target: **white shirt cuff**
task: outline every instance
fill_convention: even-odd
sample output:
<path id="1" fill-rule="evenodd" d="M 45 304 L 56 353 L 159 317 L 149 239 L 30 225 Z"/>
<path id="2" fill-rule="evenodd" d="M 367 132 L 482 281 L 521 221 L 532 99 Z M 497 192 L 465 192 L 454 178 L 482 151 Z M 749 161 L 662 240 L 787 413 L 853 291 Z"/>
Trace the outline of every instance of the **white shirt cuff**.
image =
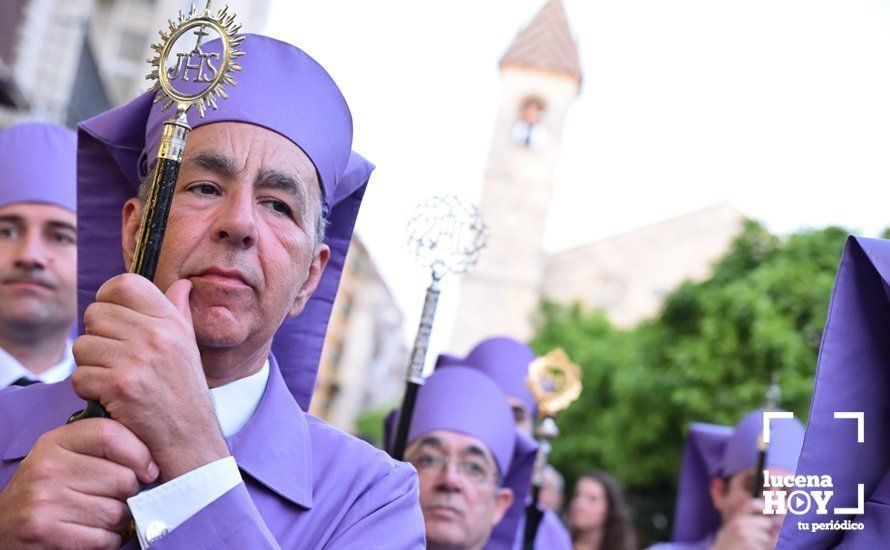
<path id="1" fill-rule="evenodd" d="M 146 548 L 153 542 L 171 531 L 243 481 L 242 480 L 235 459 L 230 456 L 210 463 L 191 471 L 152 489 L 144 491 L 127 500 L 136 525 L 136 530 L 141 549 Z"/>

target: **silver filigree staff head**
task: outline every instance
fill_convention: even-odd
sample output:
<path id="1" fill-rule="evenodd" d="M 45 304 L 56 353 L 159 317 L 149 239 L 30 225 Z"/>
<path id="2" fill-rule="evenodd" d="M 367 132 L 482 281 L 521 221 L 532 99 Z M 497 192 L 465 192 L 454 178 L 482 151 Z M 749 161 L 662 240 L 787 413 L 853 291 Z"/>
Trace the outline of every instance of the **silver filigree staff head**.
<path id="1" fill-rule="evenodd" d="M 467 271 L 477 260 L 487 241 L 487 228 L 476 206 L 469 202 L 463 201 L 452 195 L 443 195 L 429 198 L 416 207 L 412 216 L 408 223 L 408 245 L 419 264 L 430 269 L 434 280 L 438 281 L 448 273 L 461 274 Z"/>

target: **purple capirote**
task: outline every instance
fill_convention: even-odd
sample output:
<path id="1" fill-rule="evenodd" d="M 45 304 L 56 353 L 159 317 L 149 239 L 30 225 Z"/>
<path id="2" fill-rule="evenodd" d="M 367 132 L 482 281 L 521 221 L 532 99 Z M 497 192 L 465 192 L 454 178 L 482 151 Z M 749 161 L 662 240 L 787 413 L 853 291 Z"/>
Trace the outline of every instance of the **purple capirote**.
<path id="1" fill-rule="evenodd" d="M 890 536 L 890 390 L 890 240 L 850 236 L 847 241 L 837 274 L 821 344 L 807 429 L 796 474 L 806 476 L 830 476 L 833 493 L 825 514 L 817 514 L 815 505 L 806 513 L 794 516 L 794 521 L 784 521 L 777 548 L 787 549 L 854 548 L 870 549 L 887 547 Z M 800 524 L 824 524 L 845 521 L 861 525 L 863 530 L 801 530 Z M 861 513 L 834 513 L 838 509 L 856 509 L 862 506 Z M 861 415 L 863 438 L 859 438 L 860 422 L 855 415 Z M 838 418 L 835 413 L 852 413 Z"/>
<path id="2" fill-rule="evenodd" d="M 758 440 L 763 430 L 763 410 L 755 410 L 746 414 L 734 428 L 698 422 L 692 425 L 685 445 L 676 504 L 673 535 L 673 542 L 695 543 L 715 534 L 721 525 L 721 515 L 714 507 L 709 488 L 712 479 L 718 478 L 727 479 L 744 470 L 756 467 L 759 455 Z M 770 441 L 765 459 L 765 467 L 794 472 L 802 444 L 804 429 L 799 420 L 782 418 L 770 420 Z"/>
<path id="3" fill-rule="evenodd" d="M 537 405 L 533 395 L 528 387 L 528 374 L 530 363 L 538 357 L 529 346 L 513 338 L 499 336 L 486 339 L 480 342 L 463 358 L 448 354 L 441 354 L 437 359 L 436 368 L 449 365 L 460 364 L 474 368 L 482 372 L 494 380 L 506 395 L 522 400 L 533 418 L 537 413 Z"/>
<path id="4" fill-rule="evenodd" d="M 76 134 L 70 129 L 51 123 L 24 123 L 6 128 L 0 134 L 0 208 L 18 203 L 41 203 L 55 205 L 76 212 Z"/>
<path id="5" fill-rule="evenodd" d="M 452 431 L 475 438 L 486 446 L 497 463 L 501 474 L 501 486 L 512 489 L 514 500 L 510 508 L 493 530 L 486 548 L 491 549 L 511 549 L 516 539 L 518 527 L 523 517 L 537 448 L 535 443 L 515 428 L 513 416 L 504 394 L 495 382 L 475 369 L 453 364 L 448 368 L 438 370 L 428 378 L 419 390 L 408 437 L 409 445 L 425 435 L 438 430 Z"/>
<path id="6" fill-rule="evenodd" d="M 352 127 L 351 114 L 336 84 L 319 64 L 300 49 L 280 41 L 257 35 L 246 35 L 243 44 L 244 56 L 238 59 L 244 70 L 233 73 L 238 85 L 227 87 L 228 98 L 220 102 L 219 110 L 211 110 L 201 119 L 194 108 L 188 115 L 193 128 L 218 122 L 240 122 L 260 126 L 284 136 L 303 150 L 312 161 L 319 176 L 328 226 L 325 242 L 330 248 L 330 259 L 315 292 L 299 316 L 285 320 L 274 337 L 272 348 L 288 387 L 304 410 L 309 408 L 326 331 L 356 219 L 373 165 L 357 154 L 350 154 Z M 124 105 L 79 125 L 78 162 L 78 224 L 80 228 L 78 267 L 78 302 L 81 316 L 104 281 L 126 271 L 120 251 L 121 235 L 121 209 L 127 200 L 136 196 L 141 177 L 145 175 L 158 144 L 161 124 L 173 114 L 171 109 L 162 113 L 160 103 L 153 103 L 153 94 L 147 93 Z M 205 52 L 220 48 L 218 42 L 205 45 Z"/>

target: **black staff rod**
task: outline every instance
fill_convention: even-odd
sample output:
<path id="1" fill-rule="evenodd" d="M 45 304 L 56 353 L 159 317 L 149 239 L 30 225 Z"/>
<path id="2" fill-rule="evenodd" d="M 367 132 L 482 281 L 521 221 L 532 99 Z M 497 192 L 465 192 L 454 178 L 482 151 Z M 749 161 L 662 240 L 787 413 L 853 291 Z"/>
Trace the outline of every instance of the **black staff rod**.
<path id="1" fill-rule="evenodd" d="M 434 273 L 433 280 L 427 289 L 419 327 L 415 339 L 410 359 L 405 392 L 401 407 L 399 409 L 397 424 L 392 450 L 392 457 L 398 460 L 403 460 L 407 444 L 408 435 L 415 406 L 418 391 L 424 382 L 423 369 L 429 345 L 432 328 L 440 292 L 438 284 L 440 279 Z"/>
<path id="2" fill-rule="evenodd" d="M 176 118 L 165 121 L 158 155 L 149 185 L 147 195 L 144 199 L 142 216 L 134 255 L 130 271 L 151 280 L 154 278 L 160 254 L 170 209 L 188 135 L 191 129 L 188 124 L 185 110 L 179 110 Z M 109 416 L 103 406 L 97 401 L 90 400 L 84 409 L 70 416 L 67 423 L 89 418 L 104 418 Z"/>

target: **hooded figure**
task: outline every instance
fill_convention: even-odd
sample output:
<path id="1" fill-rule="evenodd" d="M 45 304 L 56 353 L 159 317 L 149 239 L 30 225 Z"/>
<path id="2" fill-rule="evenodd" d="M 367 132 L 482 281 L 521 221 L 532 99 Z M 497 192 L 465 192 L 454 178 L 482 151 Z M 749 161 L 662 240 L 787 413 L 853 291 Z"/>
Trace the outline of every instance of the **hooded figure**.
<path id="1" fill-rule="evenodd" d="M 890 378 L 890 340 L 887 336 L 890 316 L 890 240 L 849 237 L 837 273 L 821 345 L 806 435 L 796 474 L 830 476 L 833 494 L 827 505 L 827 514 L 816 514 L 815 507 L 783 525 L 778 547 L 791 549 L 848 548 L 866 549 L 886 547 L 890 536 Z M 857 529 L 805 531 L 799 529 L 798 523 L 842 525 L 846 520 L 857 525 Z M 836 412 L 862 415 L 860 422 L 855 416 L 835 417 Z"/>
<path id="2" fill-rule="evenodd" d="M 533 442 L 515 429 L 510 411 L 503 394 L 493 381 L 472 369 L 461 365 L 435 371 L 419 390 L 408 436 L 407 458 L 417 468 L 421 486 L 420 503 L 424 512 L 429 548 L 445 545 L 458 548 L 511 549 L 515 543 L 518 526 L 524 512 L 524 503 L 528 492 L 536 448 Z"/>
<path id="3" fill-rule="evenodd" d="M 246 34 L 237 85 L 228 89 L 229 97 L 202 119 L 192 109 L 188 118 L 193 129 L 184 156 L 154 284 L 134 275 L 121 275 L 129 263 L 142 206 L 136 194 L 157 150 L 161 124 L 171 116 L 147 95 L 81 124 L 78 156 L 81 332 L 75 346 L 78 368 L 70 382 L 22 389 L 0 396 L 2 466 L 0 476 L 6 502 L 44 513 L 18 488 L 36 483 L 40 458 L 73 445 L 66 456 L 112 447 L 92 458 L 96 476 L 81 479 L 112 514 L 90 514 L 91 530 L 65 531 L 46 521 L 40 533 L 21 532 L 27 525 L 2 534 L 52 545 L 57 540 L 85 545 L 114 544 L 129 505 L 140 546 L 158 548 L 231 547 L 367 548 L 384 540 L 398 548 L 421 548 L 424 538 L 414 470 L 307 414 L 326 328 L 358 210 L 373 166 L 351 150 L 352 118 L 342 94 L 325 70 L 299 48 L 265 37 Z M 114 420 L 92 418 L 62 427 L 67 416 L 84 405 L 83 399 L 99 399 Z M 123 468 L 130 472 L 136 489 L 123 492 L 104 486 Z M 74 510 L 90 507 L 73 489 L 53 501 Z M 203 45 L 204 52 L 219 50 L 219 41 Z"/>
<path id="4" fill-rule="evenodd" d="M 76 240 L 75 174 L 76 138 L 73 131 L 58 125 L 46 123 L 28 123 L 10 127 L 0 132 L 0 267 L 0 389 L 12 385 L 26 385 L 37 382 L 58 382 L 69 376 L 74 368 L 70 335 L 76 316 Z"/>
<path id="5" fill-rule="evenodd" d="M 711 547 L 726 522 L 744 516 L 742 508 L 750 504 L 754 483 L 762 482 L 762 473 L 754 472 L 758 459 L 758 441 L 763 429 L 763 410 L 756 410 L 745 415 L 735 428 L 702 423 L 691 425 L 683 455 L 675 513 L 672 543 L 656 544 L 653 548 L 703 550 Z M 765 469 L 781 473 L 793 474 L 803 438 L 803 426 L 795 419 L 779 419 L 770 421 L 770 441 L 765 459 Z"/>
<path id="6" fill-rule="evenodd" d="M 528 345 L 509 337 L 493 337 L 482 341 L 475 346 L 464 359 L 447 354 L 441 354 L 437 359 L 436 368 L 458 364 L 466 365 L 486 375 L 495 382 L 506 396 L 512 409 L 517 427 L 531 437 L 533 428 L 537 415 L 537 404 L 527 382 L 530 363 L 538 357 Z M 556 513 L 542 509 L 543 516 L 539 525 L 535 539 L 535 548 L 549 549 L 572 548 L 571 536 Z M 521 543 L 525 529 L 525 516 L 523 515 L 519 528 L 518 539 Z M 505 528 L 499 525 L 496 530 Z"/>

